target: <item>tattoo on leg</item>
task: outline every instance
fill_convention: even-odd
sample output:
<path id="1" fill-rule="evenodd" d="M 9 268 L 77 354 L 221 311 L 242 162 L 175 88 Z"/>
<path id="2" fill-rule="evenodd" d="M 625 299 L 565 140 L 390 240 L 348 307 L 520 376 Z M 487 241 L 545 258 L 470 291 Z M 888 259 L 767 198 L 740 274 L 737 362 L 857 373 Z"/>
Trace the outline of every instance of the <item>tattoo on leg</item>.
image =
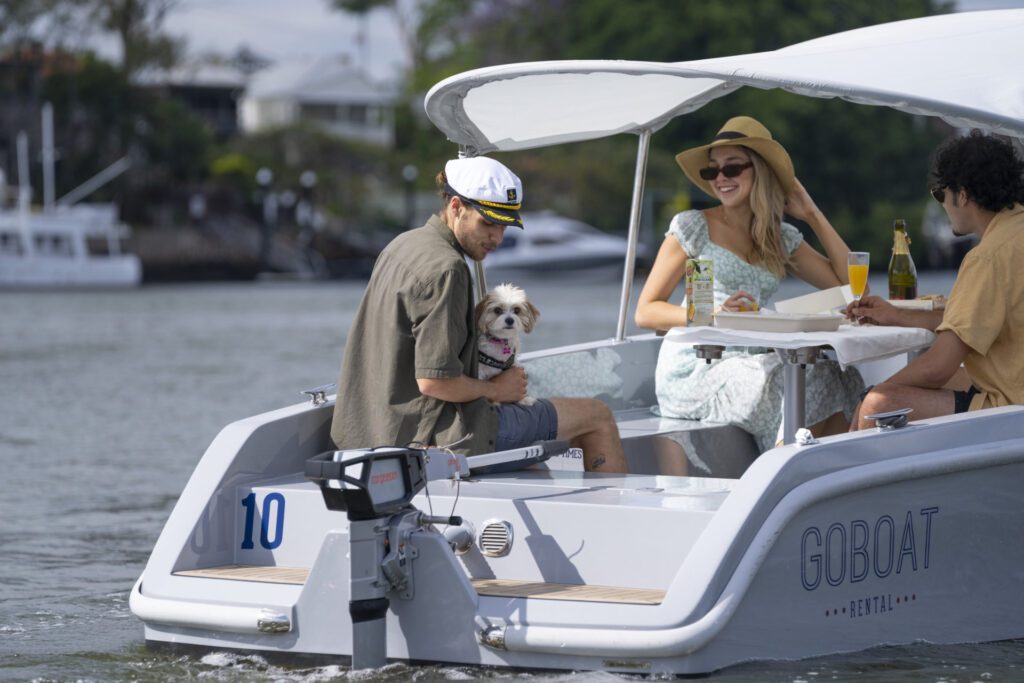
<path id="1" fill-rule="evenodd" d="M 606 458 L 602 456 L 597 456 L 599 457 L 595 458 L 592 464 L 593 469 L 598 469 L 606 463 Z"/>

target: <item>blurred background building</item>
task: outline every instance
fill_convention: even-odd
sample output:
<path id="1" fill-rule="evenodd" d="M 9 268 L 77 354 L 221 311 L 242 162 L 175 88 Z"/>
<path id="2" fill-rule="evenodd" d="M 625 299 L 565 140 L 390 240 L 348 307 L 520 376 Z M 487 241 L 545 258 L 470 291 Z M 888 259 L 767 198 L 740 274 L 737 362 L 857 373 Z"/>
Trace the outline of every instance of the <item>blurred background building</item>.
<path id="1" fill-rule="evenodd" d="M 239 103 L 239 126 L 243 133 L 256 133 L 276 128 L 308 123 L 336 137 L 375 144 L 393 148 L 395 140 L 394 110 L 400 98 L 396 87 L 373 82 L 366 73 L 350 64 L 348 58 L 322 57 L 311 62 L 298 60 L 274 65 L 252 75 L 245 87 Z"/>
<path id="2" fill-rule="evenodd" d="M 726 7 L 716 2 L 505 0 L 249 0 L 245 3 L 163 0 L 10 0 L 0 5 L 0 167 L 10 187 L 18 184 L 16 139 L 24 131 L 32 151 L 26 186 L 43 188 L 41 111 L 46 102 L 53 104 L 54 187 L 60 197 L 126 156 L 132 169 L 95 190 L 87 201 L 113 203 L 132 230 L 129 246 L 142 256 L 147 278 L 253 277 L 261 272 L 294 271 L 306 262 L 304 276 L 362 276 L 383 244 L 399 231 L 419 223 L 438 207 L 433 177 L 457 150 L 426 121 L 421 100 L 429 87 L 452 74 L 488 65 L 549 59 L 633 59 L 669 62 L 772 49 L 838 31 L 928 14 L 1021 5 L 1024 0 L 894 0 L 884 3 L 767 3 L 743 0 Z M 675 121 L 652 137 L 643 220 L 645 238 L 654 249 L 675 211 L 707 205 L 708 199 L 688 184 L 672 158 L 678 150 L 707 140 L 730 115 L 756 115 L 787 147 L 804 184 L 849 243 L 879 253 L 889 253 L 893 218 L 906 218 L 918 264 L 955 264 L 965 245 L 949 245 L 940 218 L 925 215 L 927 157 L 938 142 L 954 132 L 942 123 L 831 100 L 812 101 L 775 91 L 742 90 Z M 620 236 L 626 231 L 635 147 L 630 135 L 585 144 L 502 155 L 525 181 L 527 210 L 547 210 Z M 1 205 L 11 209 L 14 190 Z"/>

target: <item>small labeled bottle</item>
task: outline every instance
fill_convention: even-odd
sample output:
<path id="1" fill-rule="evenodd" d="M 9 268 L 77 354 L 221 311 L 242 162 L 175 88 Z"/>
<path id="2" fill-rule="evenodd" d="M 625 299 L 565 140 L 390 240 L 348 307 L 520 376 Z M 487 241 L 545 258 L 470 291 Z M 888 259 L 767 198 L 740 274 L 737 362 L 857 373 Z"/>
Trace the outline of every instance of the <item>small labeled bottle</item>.
<path id="1" fill-rule="evenodd" d="M 907 234 L 905 221 L 901 219 L 896 219 L 893 224 L 893 249 L 888 271 L 889 300 L 908 300 L 917 298 L 917 276 L 916 269 L 909 250 L 910 239 Z"/>
<path id="2" fill-rule="evenodd" d="M 688 259 L 685 266 L 687 316 L 688 326 L 705 325 L 713 324 L 714 303 L 713 259 Z"/>

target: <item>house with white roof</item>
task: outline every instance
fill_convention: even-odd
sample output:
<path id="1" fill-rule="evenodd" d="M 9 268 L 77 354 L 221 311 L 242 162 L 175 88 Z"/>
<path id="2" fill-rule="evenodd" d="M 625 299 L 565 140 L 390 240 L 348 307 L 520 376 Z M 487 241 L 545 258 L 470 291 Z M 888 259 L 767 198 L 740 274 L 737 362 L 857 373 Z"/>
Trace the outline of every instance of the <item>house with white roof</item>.
<path id="1" fill-rule="evenodd" d="M 341 57 L 327 57 L 310 61 L 278 63 L 252 75 L 238 108 L 240 128 L 245 132 L 255 132 L 302 122 L 313 123 L 329 133 L 342 138 L 358 140 L 389 147 L 394 144 L 394 108 L 398 99 L 398 92 L 394 87 L 374 82 L 362 71 Z"/>

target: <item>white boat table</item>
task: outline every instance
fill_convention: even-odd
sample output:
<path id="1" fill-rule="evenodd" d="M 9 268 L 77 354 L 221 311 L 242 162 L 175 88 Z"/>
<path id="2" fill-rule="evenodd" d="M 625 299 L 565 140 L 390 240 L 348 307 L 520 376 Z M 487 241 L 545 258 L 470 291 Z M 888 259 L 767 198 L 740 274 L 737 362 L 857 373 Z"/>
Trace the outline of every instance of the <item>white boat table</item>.
<path id="1" fill-rule="evenodd" d="M 838 330 L 829 332 L 766 332 L 703 326 L 672 328 L 666 337 L 666 341 L 690 344 L 695 347 L 698 356 L 710 362 L 721 356 L 721 351 L 726 347 L 761 347 L 772 348 L 777 352 L 784 364 L 783 440 L 785 444 L 794 443 L 796 431 L 805 425 L 805 367 L 821 359 L 837 360 L 842 367 L 919 351 L 931 345 L 935 337 L 934 332 L 919 328 L 843 324 Z"/>

